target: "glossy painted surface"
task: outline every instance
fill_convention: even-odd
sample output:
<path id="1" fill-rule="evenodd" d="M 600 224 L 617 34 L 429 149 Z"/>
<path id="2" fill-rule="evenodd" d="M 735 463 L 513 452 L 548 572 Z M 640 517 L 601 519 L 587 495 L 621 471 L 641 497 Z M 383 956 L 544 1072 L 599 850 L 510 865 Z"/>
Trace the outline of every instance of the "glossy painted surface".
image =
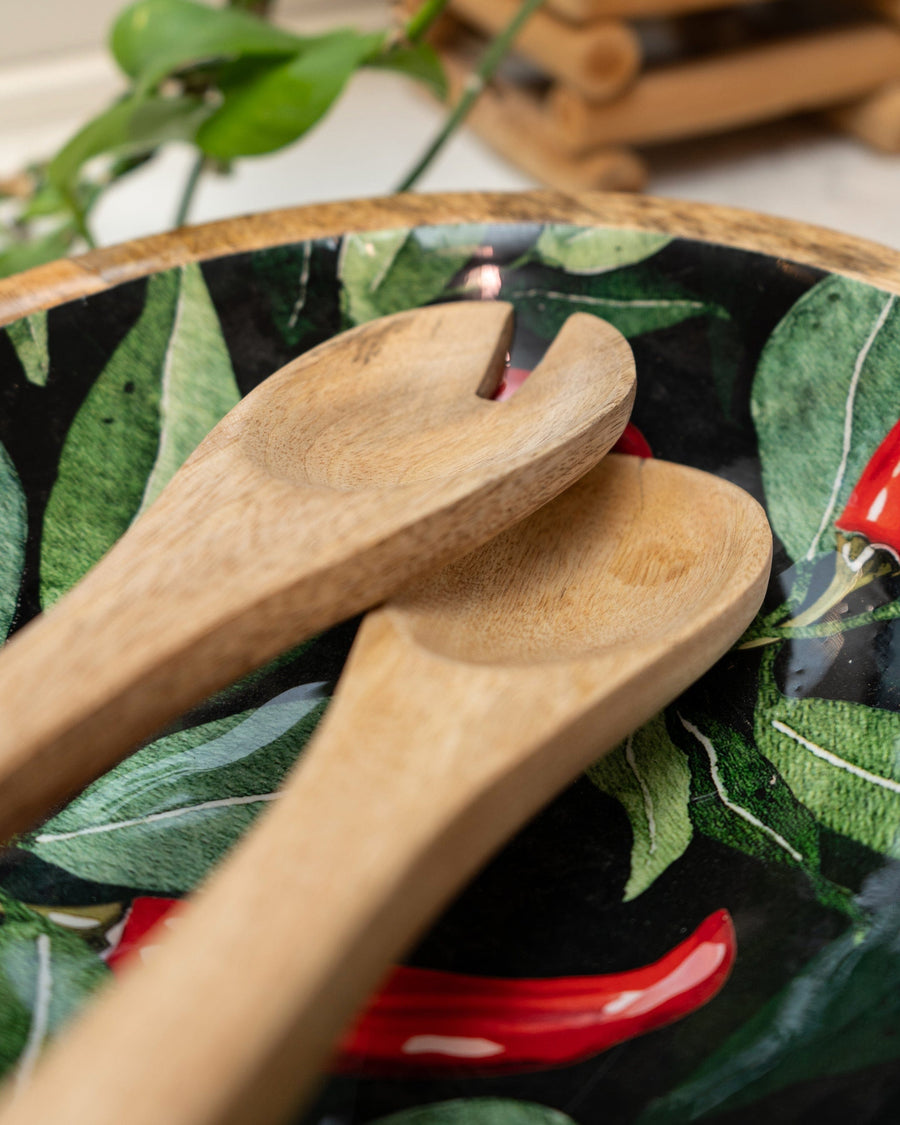
<path id="1" fill-rule="evenodd" d="M 637 231 L 497 224 L 379 232 L 279 247 L 186 266 L 20 321 L 0 334 L 0 631 L 16 628 L 60 594 L 112 543 L 198 438 L 235 399 L 287 360 L 352 323 L 429 301 L 504 298 L 518 309 L 512 368 L 531 369 L 569 311 L 580 309 L 606 317 L 630 339 L 639 368 L 632 451 L 689 463 L 736 480 L 766 503 L 779 548 L 768 601 L 741 644 L 692 690 L 569 789 L 513 841 L 440 920 L 409 959 L 410 970 L 444 982 L 415 1036 L 430 1049 L 406 1053 L 403 1067 L 369 1066 L 355 1047 L 305 1122 L 441 1125 L 476 1120 L 505 1125 L 565 1121 L 673 1125 L 677 1122 L 894 1122 L 900 1109 L 900 844 L 900 581 L 888 566 L 811 620 L 796 623 L 832 582 L 842 517 L 895 421 L 900 308 L 886 292 L 780 259 Z M 189 891 L 273 796 L 321 714 L 354 634 L 351 621 L 204 704 L 5 853 L 0 868 L 0 1062 L 26 1075 L 44 1040 L 102 982 L 125 942 L 141 941 L 148 899 L 176 899 Z M 537 1019 L 531 1042 L 515 1040 L 520 1066 L 497 1067 L 441 1049 L 460 988 L 538 979 L 556 996 L 572 978 L 635 983 L 725 910 L 733 923 L 732 970 L 668 981 L 678 1011 L 576 1051 L 539 1046 L 547 1026 Z M 498 1042 L 487 1017 L 467 1023 L 463 1039 Z"/>

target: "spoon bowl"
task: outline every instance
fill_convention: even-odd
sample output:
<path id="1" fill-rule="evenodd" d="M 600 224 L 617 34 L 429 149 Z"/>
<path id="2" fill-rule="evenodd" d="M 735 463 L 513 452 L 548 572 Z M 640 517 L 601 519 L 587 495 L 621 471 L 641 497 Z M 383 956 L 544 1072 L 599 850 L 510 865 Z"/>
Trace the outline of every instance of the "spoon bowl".
<path id="1" fill-rule="evenodd" d="M 618 661 L 624 645 L 647 645 L 649 635 L 664 643 L 676 643 L 681 634 L 696 627 L 698 618 L 734 595 L 731 554 L 746 515 L 729 490 L 707 474 L 651 460 L 618 458 L 573 485 L 550 505 L 484 547 L 441 570 L 435 577 L 404 590 L 392 603 L 419 646 L 454 660 L 478 664 L 543 664 L 596 657 L 611 652 Z M 716 541 L 700 549 L 694 536 L 704 534 L 716 527 Z"/>

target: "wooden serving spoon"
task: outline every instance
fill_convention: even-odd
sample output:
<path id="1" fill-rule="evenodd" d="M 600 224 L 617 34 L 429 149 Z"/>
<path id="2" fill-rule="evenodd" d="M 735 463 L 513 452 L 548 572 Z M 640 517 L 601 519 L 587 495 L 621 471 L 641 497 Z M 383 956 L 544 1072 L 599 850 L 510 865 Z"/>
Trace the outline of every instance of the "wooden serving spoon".
<path id="1" fill-rule="evenodd" d="M 771 559 L 771 535 L 761 507 L 739 488 L 702 472 L 662 462 L 613 455 L 554 502 L 508 532 L 366 616 L 325 721 L 274 805 L 217 871 L 146 965 L 134 966 L 54 1049 L 0 1125 L 122 1125 L 260 1125 L 283 1120 L 312 1089 L 337 1037 L 387 969 L 456 890 L 507 837 L 581 770 L 682 691 L 726 650 L 750 621 L 763 597 Z"/>
<path id="2" fill-rule="evenodd" d="M 23 829 L 111 766 L 162 724 L 304 638 L 381 601 L 410 578 L 471 549 L 550 499 L 598 461 L 626 425 L 634 393 L 634 364 L 628 344 L 612 327 L 595 317 L 578 313 L 566 323 L 522 394 L 503 404 L 487 399 L 501 379 L 512 330 L 512 309 L 508 304 L 464 302 L 398 314 L 347 332 L 288 365 L 253 391 L 206 438 L 153 505 L 69 595 L 18 633 L 0 653 L 0 841 Z"/>

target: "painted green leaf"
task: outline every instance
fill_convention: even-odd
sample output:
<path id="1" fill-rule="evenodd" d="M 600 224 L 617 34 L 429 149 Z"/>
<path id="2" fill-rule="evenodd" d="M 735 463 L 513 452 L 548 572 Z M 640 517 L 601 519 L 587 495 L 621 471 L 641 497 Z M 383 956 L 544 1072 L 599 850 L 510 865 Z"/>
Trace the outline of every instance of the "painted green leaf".
<path id="1" fill-rule="evenodd" d="M 900 1051 L 900 909 L 895 902 L 879 911 L 867 932 L 850 929 L 816 955 L 790 983 L 719 1047 L 686 1082 L 658 1101 L 640 1116 L 638 1125 L 679 1125 L 747 1105 L 796 1083 L 845 1073 L 898 1058 Z"/>
<path id="2" fill-rule="evenodd" d="M 482 225 L 462 225 L 454 227 L 440 227 L 358 233 L 346 236 L 342 245 L 339 274 L 342 285 L 342 308 L 347 325 L 354 325 L 385 315 L 426 304 L 436 299 L 482 244 L 486 231 Z"/>
<path id="3" fill-rule="evenodd" d="M 840 276 L 831 276 L 815 285 L 795 305 L 776 328 L 763 351 L 753 385 L 751 405 L 758 438 L 768 510 L 772 525 L 793 559 L 808 558 L 833 546 L 833 523 L 874 450 L 896 420 L 896 415 L 885 416 L 885 404 L 896 400 L 896 358 L 900 344 L 900 309 L 894 296 Z"/>
<path id="4" fill-rule="evenodd" d="M 321 683 L 291 688 L 255 711 L 243 713 L 163 737 L 130 757 L 96 782 L 21 844 L 35 855 L 82 878 L 169 893 L 189 892 L 230 848 L 269 801 L 275 799 L 281 781 L 310 736 L 324 708 Z"/>
<path id="5" fill-rule="evenodd" d="M 29 381 L 40 386 L 46 385 L 49 371 L 49 360 L 47 318 L 47 312 L 44 310 L 25 317 L 7 326 L 6 330 Z"/>
<path id="6" fill-rule="evenodd" d="M 218 321 L 197 264 L 153 276 L 148 282 L 146 302 L 142 314 L 95 383 L 69 429 L 45 515 L 41 565 L 41 596 L 44 607 L 56 600 L 94 564 L 124 532 L 142 507 L 155 497 L 187 455 L 238 398 L 234 376 Z"/>
<path id="7" fill-rule="evenodd" d="M 417 1107 L 378 1119 L 373 1125 L 552 1125 L 576 1125 L 571 1118 L 558 1110 L 536 1104 L 497 1098 L 467 1098 Z"/>
<path id="8" fill-rule="evenodd" d="M 4 447 L 0 444 L 0 643 L 7 636 L 16 608 L 22 573 L 27 533 L 27 508 L 25 496 L 14 466 Z"/>
<path id="9" fill-rule="evenodd" d="M 724 309 L 699 297 L 693 292 L 640 263 L 632 268 L 613 269 L 599 273 L 568 273 L 564 278 L 551 267 L 530 267 L 513 272 L 504 279 L 500 297 L 511 302 L 536 334 L 548 340 L 555 337 L 565 320 L 575 311 L 588 312 L 607 320 L 627 338 L 671 327 L 696 317 L 727 321 L 729 317 Z"/>
<path id="10" fill-rule="evenodd" d="M 686 756 L 669 738 L 664 716 L 658 715 L 609 755 L 595 763 L 587 772 L 587 776 L 598 788 L 618 800 L 628 815 L 633 833 L 630 876 L 625 888 L 624 901 L 630 901 L 646 890 L 667 867 L 681 856 L 691 841 L 693 829 L 688 813 L 691 778 Z"/>
<path id="11" fill-rule="evenodd" d="M 264 66 L 234 68 L 232 80 L 224 76 L 221 82 L 223 101 L 197 132 L 197 144 L 208 155 L 220 161 L 272 152 L 298 139 L 322 118 L 337 98 L 356 69 L 383 46 L 384 33 L 365 34 L 351 30 L 342 30 L 307 42 L 302 51 L 285 62 Z"/>
<path id="12" fill-rule="evenodd" d="M 217 8 L 187 0 L 140 0 L 122 11 L 114 23 L 110 39 L 112 53 L 122 70 L 137 82 L 139 89 L 147 91 L 172 71 L 217 58 L 287 56 L 301 49 L 307 41 L 254 16 L 231 7 Z"/>
<path id="13" fill-rule="evenodd" d="M 79 937 L 0 892 L 3 920 L 0 930 L 0 1069 L 6 1071 L 15 1066 L 12 1082 L 27 1082 L 44 1045 L 82 1005 L 87 997 L 109 978 L 109 971 L 93 949 Z"/>
<path id="14" fill-rule="evenodd" d="M 779 694 L 770 676 L 761 677 L 760 695 L 755 714 L 755 738 L 763 754 L 772 762 L 798 799 L 826 826 L 883 854 L 889 851 L 900 830 L 900 714 L 846 701 L 816 698 L 790 699 Z"/>
<path id="15" fill-rule="evenodd" d="M 41 557 L 41 598 L 45 608 L 54 602 L 94 564 L 124 532 L 139 509 L 158 448 L 161 377 L 174 324 L 179 285 L 179 272 L 169 271 L 150 278 L 143 312 L 98 378 L 71 425 L 62 450 L 57 477 L 46 508 Z"/>
<path id="16" fill-rule="evenodd" d="M 161 404 L 161 433 L 156 461 L 146 487 L 142 507 L 152 503 L 177 470 L 205 436 L 241 398 L 217 315 L 198 264 L 194 263 L 182 267 L 181 281 L 173 328 L 163 374 Z"/>
<path id="17" fill-rule="evenodd" d="M 690 814 L 695 830 L 765 862 L 785 864 L 804 869 L 822 899 L 839 908 L 844 906 L 844 896 L 838 888 L 832 888 L 819 874 L 818 826 L 813 816 L 796 797 L 779 773 L 754 744 L 734 729 L 710 717 L 691 717 L 678 710 L 671 725 L 678 742 L 687 753 L 692 776 Z"/>
<path id="18" fill-rule="evenodd" d="M 327 328 L 336 321 L 337 311 L 329 318 L 326 304 L 338 301 L 332 274 L 322 285 L 322 255 L 320 246 L 309 239 L 303 242 L 274 247 L 254 254 L 250 262 L 254 283 L 260 290 L 278 335 L 292 354 L 321 341 L 328 333 Z M 322 298 L 322 291 L 329 289 L 328 299 Z"/>
<path id="19" fill-rule="evenodd" d="M 531 253 L 548 265 L 560 268 L 576 274 L 595 274 L 634 264 L 655 254 L 672 240 L 672 235 L 646 231 L 595 227 L 587 228 L 566 224 L 548 224 L 543 229 Z"/>

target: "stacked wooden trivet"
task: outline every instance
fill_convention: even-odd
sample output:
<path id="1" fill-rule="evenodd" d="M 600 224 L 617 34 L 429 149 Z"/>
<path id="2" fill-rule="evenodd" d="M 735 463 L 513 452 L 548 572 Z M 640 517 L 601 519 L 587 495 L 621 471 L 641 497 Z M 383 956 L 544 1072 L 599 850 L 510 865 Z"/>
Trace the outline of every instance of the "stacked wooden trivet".
<path id="1" fill-rule="evenodd" d="M 805 111 L 827 111 L 832 121 L 881 149 L 900 152 L 900 0 L 547 0 L 524 27 L 507 64 L 478 101 L 469 125 L 498 151 L 545 184 L 563 189 L 641 189 L 646 179 L 645 164 L 636 149 L 663 142 L 716 133 Z M 507 24 L 521 0 L 452 0 L 435 37 L 457 98 L 489 37 Z"/>

